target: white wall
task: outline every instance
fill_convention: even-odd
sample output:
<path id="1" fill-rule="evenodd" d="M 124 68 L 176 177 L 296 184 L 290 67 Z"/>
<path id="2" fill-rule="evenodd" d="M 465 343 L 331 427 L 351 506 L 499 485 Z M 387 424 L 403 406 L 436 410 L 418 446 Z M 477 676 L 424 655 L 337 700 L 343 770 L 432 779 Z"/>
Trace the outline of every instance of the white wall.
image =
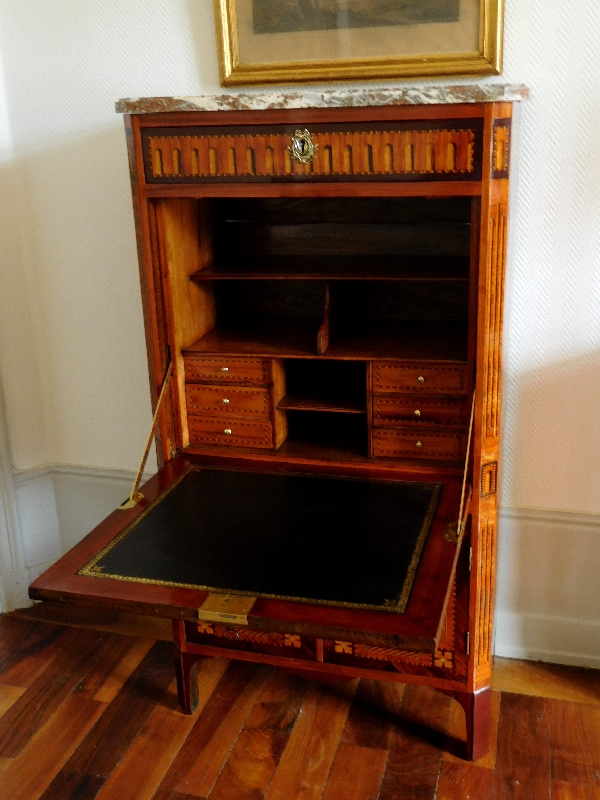
<path id="1" fill-rule="evenodd" d="M 114 99 L 124 96 L 219 93 L 211 0 L 50 0 L 0 0 L 0 47 L 6 92 L 4 117 L 0 110 L 0 247 L 2 279 L 0 298 L 0 362 L 14 466 L 21 472 L 53 464 L 55 511 L 44 514 L 45 529 L 31 530 L 31 504 L 21 495 L 29 568 L 78 538 L 101 509 L 67 475 L 70 468 L 93 467 L 105 475 L 134 469 L 149 421 L 147 372 L 122 120 L 113 113 Z M 522 105 L 514 172 L 506 324 L 506 408 L 503 438 L 502 520 L 497 651 L 600 664 L 600 583 L 591 576 L 600 548 L 600 281 L 600 84 L 596 62 L 600 28 L 600 4 L 595 0 L 506 0 L 505 81 L 529 84 L 532 99 Z M 586 632 L 576 641 L 558 642 L 566 620 Z M 115 481 L 113 495 L 120 498 L 122 483 Z M 102 486 L 102 509 L 111 501 Z"/>

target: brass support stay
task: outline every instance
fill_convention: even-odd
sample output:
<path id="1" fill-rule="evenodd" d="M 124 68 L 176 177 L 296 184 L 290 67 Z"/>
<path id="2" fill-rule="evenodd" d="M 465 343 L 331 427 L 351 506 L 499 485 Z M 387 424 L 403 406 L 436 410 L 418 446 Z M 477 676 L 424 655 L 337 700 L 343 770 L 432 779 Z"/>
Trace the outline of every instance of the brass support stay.
<path id="1" fill-rule="evenodd" d="M 168 386 L 172 373 L 172 363 L 170 360 L 162 385 L 156 405 L 148 438 L 141 462 L 128 500 L 119 506 L 119 509 L 124 510 L 134 508 L 141 500 L 145 499 L 144 496 L 138 489 L 153 440 L 155 428 L 160 408 Z"/>
<path id="2" fill-rule="evenodd" d="M 474 420 L 475 402 L 475 392 L 473 398 L 470 420 L 468 435 L 465 464 L 462 484 L 461 497 L 458 519 L 456 523 L 447 523 L 444 530 L 444 539 L 451 542 L 456 543 L 460 541 L 465 522 L 463 515 L 463 510 L 465 503 L 465 496 L 470 450 Z"/>

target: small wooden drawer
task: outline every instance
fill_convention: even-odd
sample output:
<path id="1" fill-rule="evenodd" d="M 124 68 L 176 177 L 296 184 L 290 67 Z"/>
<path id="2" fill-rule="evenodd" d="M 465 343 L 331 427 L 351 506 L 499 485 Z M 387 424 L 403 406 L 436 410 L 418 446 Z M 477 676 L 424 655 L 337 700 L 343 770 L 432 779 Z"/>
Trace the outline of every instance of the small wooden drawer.
<path id="1" fill-rule="evenodd" d="M 422 432 L 404 428 L 400 429 L 374 429 L 372 434 L 373 442 L 373 456 L 378 457 L 459 460 L 464 458 L 467 442 L 467 434 L 462 432 Z"/>
<path id="2" fill-rule="evenodd" d="M 188 356 L 184 358 L 186 380 L 190 382 L 201 381 L 263 385 L 269 384 L 269 360 L 259 359 L 231 357 L 204 357 Z"/>
<path id="3" fill-rule="evenodd" d="M 444 393 L 467 393 L 467 366 L 458 364 L 454 365 L 449 365 L 425 363 L 421 365 L 417 365 L 388 362 L 373 362 L 373 391 L 385 393 L 413 391 Z"/>
<path id="4" fill-rule="evenodd" d="M 249 388 L 237 386 L 220 386 L 197 384 L 186 385 L 187 408 L 189 414 L 204 414 L 217 415 L 232 418 L 250 419 L 254 418 L 259 419 L 270 418 L 269 390 L 260 388 Z"/>
<path id="5" fill-rule="evenodd" d="M 414 423 L 415 425 L 458 426 L 466 424 L 466 404 L 464 398 L 456 397 L 437 397 L 405 394 L 407 395 L 374 395 L 373 400 L 373 426 L 378 427 L 386 427 Z"/>
<path id="6" fill-rule="evenodd" d="M 273 433 L 271 421 L 259 422 L 242 421 L 237 419 L 215 418 L 189 415 L 188 420 L 190 444 L 208 444 L 247 447 L 273 448 Z"/>

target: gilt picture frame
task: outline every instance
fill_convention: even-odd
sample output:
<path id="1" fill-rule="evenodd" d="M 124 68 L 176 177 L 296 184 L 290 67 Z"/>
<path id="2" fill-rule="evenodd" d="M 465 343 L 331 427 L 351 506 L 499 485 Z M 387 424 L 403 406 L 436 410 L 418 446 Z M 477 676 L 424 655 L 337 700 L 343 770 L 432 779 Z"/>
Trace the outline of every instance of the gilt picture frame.
<path id="1" fill-rule="evenodd" d="M 499 74 L 502 68 L 503 0 L 214 0 L 221 80 L 223 85 L 243 85 L 273 83 L 297 83 L 441 76 Z"/>

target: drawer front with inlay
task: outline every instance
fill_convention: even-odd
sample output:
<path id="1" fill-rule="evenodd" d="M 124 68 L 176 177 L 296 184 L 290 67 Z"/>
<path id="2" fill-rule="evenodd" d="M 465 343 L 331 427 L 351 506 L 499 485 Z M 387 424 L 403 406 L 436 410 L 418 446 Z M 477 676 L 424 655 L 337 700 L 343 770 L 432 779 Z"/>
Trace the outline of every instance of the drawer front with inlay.
<path id="1" fill-rule="evenodd" d="M 224 418 L 223 419 L 189 415 L 188 420 L 190 444 L 214 444 L 230 446 L 268 448 L 273 448 L 273 436 L 272 425 L 270 421 L 260 422 L 254 422 Z"/>
<path id="2" fill-rule="evenodd" d="M 268 360 L 259 359 L 228 357 L 200 357 L 188 356 L 184 358 L 186 381 L 200 381 L 264 385 L 269 384 L 269 377 Z"/>
<path id="3" fill-rule="evenodd" d="M 403 394 L 405 395 L 374 395 L 373 400 L 373 426 L 378 427 L 387 427 L 399 425 L 405 425 L 410 422 L 418 425 L 457 426 L 466 425 L 466 405 L 463 398 L 453 397 L 437 397 Z"/>
<path id="4" fill-rule="evenodd" d="M 467 366 L 458 364 L 449 366 L 425 363 L 416 366 L 389 362 L 373 362 L 373 391 L 382 393 L 411 392 L 417 391 L 427 393 L 467 393 Z"/>
<path id="5" fill-rule="evenodd" d="M 404 428 L 400 429 L 373 429 L 373 455 L 378 457 L 459 460 L 464 458 L 467 442 L 467 435 L 460 432 L 422 432 Z"/>
<path id="6" fill-rule="evenodd" d="M 268 389 L 254 388 L 248 388 L 237 386 L 220 386 L 196 384 L 187 384 L 186 389 L 188 414 L 207 414 L 235 418 L 269 418 L 270 395 Z"/>
<path id="7" fill-rule="evenodd" d="M 341 126 L 327 124 L 213 127 L 148 128 L 142 130 L 145 176 L 148 184 L 180 183 L 263 182 L 298 180 L 309 181 L 477 181 L 481 179 L 482 119 L 473 118 L 436 121 L 417 121 L 371 122 L 364 126 L 354 124 Z"/>

